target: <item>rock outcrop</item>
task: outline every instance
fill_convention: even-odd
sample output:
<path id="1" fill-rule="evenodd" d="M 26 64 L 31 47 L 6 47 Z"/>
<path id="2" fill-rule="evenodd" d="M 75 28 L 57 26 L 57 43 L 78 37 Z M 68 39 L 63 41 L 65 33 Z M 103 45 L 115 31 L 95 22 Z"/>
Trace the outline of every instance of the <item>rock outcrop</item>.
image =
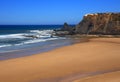
<path id="1" fill-rule="evenodd" d="M 77 25 L 76 25 L 75 29 L 75 33 L 80 34 L 106 34 L 115 35 L 113 34 L 118 35 L 120 35 L 120 13 L 98 13 L 96 14 L 88 14 L 84 16 L 82 21 Z"/>
<path id="2" fill-rule="evenodd" d="M 70 35 L 71 34 L 74 34 L 75 29 L 76 28 L 69 25 L 66 23 L 64 23 L 64 25 L 62 29 L 60 30 L 64 31 L 68 31 Z"/>
<path id="3" fill-rule="evenodd" d="M 61 30 L 66 31 L 70 31 L 71 29 L 71 27 L 65 22 Z"/>
<path id="4" fill-rule="evenodd" d="M 75 27 L 73 27 L 69 25 L 66 23 L 65 22 L 62 28 L 58 30 L 53 30 L 55 31 L 55 35 L 62 36 L 67 35 L 71 35 L 75 34 Z"/>

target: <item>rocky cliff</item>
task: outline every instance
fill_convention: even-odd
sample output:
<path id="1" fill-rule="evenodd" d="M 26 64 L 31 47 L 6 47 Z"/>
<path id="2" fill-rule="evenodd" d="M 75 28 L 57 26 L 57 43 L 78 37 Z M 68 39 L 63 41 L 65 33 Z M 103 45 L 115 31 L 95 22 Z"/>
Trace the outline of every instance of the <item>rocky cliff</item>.
<path id="1" fill-rule="evenodd" d="M 120 13 L 97 13 L 95 14 L 88 14 L 84 16 L 82 21 L 77 25 L 76 25 L 75 29 L 75 33 L 84 34 L 120 34 Z"/>

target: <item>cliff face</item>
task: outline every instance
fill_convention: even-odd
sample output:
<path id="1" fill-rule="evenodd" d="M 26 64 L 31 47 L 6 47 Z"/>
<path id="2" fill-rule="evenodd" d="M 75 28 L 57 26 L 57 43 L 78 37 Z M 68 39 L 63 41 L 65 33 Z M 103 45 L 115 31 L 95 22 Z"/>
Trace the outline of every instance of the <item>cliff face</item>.
<path id="1" fill-rule="evenodd" d="M 96 14 L 88 14 L 84 16 L 82 21 L 77 25 L 76 25 L 75 29 L 75 33 L 84 34 L 120 34 L 120 13 L 98 13 Z"/>

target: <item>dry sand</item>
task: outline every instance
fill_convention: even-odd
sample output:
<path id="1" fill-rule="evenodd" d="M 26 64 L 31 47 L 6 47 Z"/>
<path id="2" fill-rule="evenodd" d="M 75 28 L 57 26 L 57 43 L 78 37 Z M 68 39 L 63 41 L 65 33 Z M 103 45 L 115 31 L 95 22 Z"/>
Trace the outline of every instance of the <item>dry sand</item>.
<path id="1" fill-rule="evenodd" d="M 92 76 L 88 77 L 90 76 L 80 79 L 80 80 L 73 81 L 76 82 L 120 82 L 120 71 L 116 71 L 118 72 L 113 72 L 102 74 L 100 74 Z"/>
<path id="2" fill-rule="evenodd" d="M 120 82 L 120 38 L 95 38 L 97 39 L 92 39 L 88 42 L 83 43 L 79 43 L 74 45 L 61 48 L 48 52 L 40 54 L 30 56 L 19 58 L 2 61 L 0 61 L 0 82 L 111 82 Z"/>

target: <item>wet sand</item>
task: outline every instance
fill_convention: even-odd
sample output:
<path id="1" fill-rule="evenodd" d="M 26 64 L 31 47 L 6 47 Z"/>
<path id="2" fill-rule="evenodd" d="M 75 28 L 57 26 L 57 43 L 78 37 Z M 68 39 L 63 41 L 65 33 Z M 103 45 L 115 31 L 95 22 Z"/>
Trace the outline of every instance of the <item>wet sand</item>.
<path id="1" fill-rule="evenodd" d="M 120 82 L 120 57 L 120 38 L 96 38 L 94 39 L 90 39 L 90 41 L 89 42 L 79 43 L 73 45 L 60 48 L 55 50 L 40 54 L 24 57 L 19 58 L 0 61 L 0 82 L 95 82 L 99 82 L 99 80 L 103 82 L 116 82 Z M 107 81 L 106 80 L 107 77 Z"/>

